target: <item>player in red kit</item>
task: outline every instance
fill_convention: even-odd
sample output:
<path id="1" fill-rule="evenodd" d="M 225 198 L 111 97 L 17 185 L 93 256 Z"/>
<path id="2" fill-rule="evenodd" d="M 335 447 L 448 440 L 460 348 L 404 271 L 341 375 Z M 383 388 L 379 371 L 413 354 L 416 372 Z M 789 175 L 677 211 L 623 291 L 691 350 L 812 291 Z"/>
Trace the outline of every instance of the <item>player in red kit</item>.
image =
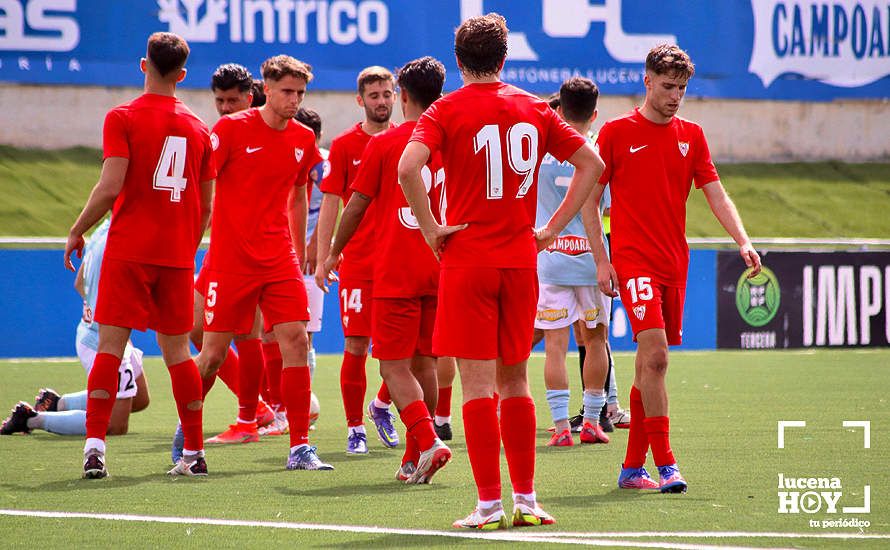
<path id="1" fill-rule="evenodd" d="M 610 185 L 612 199 L 611 214 L 611 245 L 613 269 L 606 254 L 602 239 L 593 239 L 592 246 L 601 290 L 614 297 L 620 292 L 637 344 L 634 383 L 630 393 L 631 419 L 627 450 L 618 482 L 619 488 L 652 489 L 673 493 L 685 492 L 688 484 L 679 472 L 669 441 L 668 398 L 665 383 L 668 360 L 668 345 L 680 345 L 689 253 L 685 235 L 686 203 L 692 184 L 703 191 L 713 213 L 739 246 L 740 253 L 754 276 L 760 271 L 760 258 L 753 247 L 735 207 L 722 186 L 701 127 L 676 115 L 695 67 L 689 56 L 677 46 L 664 44 L 653 48 L 647 56 L 644 81 L 646 94 L 643 106 L 606 123 L 600 131 L 597 143 L 606 168 L 592 197 L 598 202 L 606 185 Z M 652 480 L 644 467 L 649 447 L 659 472 L 660 482 Z"/>
<path id="2" fill-rule="evenodd" d="M 313 131 L 293 120 L 313 74 L 309 66 L 289 56 L 279 55 L 266 60 L 262 66 L 267 101 L 264 106 L 222 117 L 213 128 L 212 141 L 219 174 L 214 202 L 209 263 L 205 266 L 207 283 L 205 299 L 204 346 L 197 359 L 205 377 L 218 369 L 235 334 L 247 334 L 251 329 L 257 304 L 262 311 L 264 323 L 274 331 L 282 353 L 281 398 L 287 411 L 291 447 L 286 469 L 327 470 L 334 468 L 320 460 L 308 442 L 310 395 L 310 376 L 307 359 L 308 345 L 306 326 L 309 316 L 307 298 L 299 266 L 305 254 L 306 185 L 310 169 L 321 160 Z M 298 242 L 292 242 L 288 219 L 288 201 L 292 190 L 296 209 L 304 212 L 302 226 L 297 228 Z M 257 389 L 251 392 L 254 410 L 246 418 L 255 417 Z"/>
<path id="3" fill-rule="evenodd" d="M 83 472 L 85 478 L 105 478 L 105 438 L 118 387 L 118 370 L 131 330 L 154 329 L 171 378 L 173 393 L 184 435 L 184 455 L 169 473 L 173 475 L 208 475 L 203 454 L 201 381 L 199 371 L 189 354 L 188 334 L 191 327 L 194 255 L 209 218 L 213 179 L 216 175 L 212 156 L 210 135 L 206 125 L 175 97 L 176 85 L 186 76 L 184 66 L 190 50 L 185 41 L 173 33 L 154 33 L 148 40 L 146 57 L 140 61 L 145 76 L 143 96 L 110 110 L 106 117 L 103 133 L 103 171 L 83 210 L 70 231 L 65 252 L 65 266 L 73 271 L 70 255 L 75 251 L 80 255 L 84 245 L 83 234 L 112 208 L 112 220 L 100 276 L 101 280 L 94 319 L 100 325 L 98 351 L 89 375 Z"/>
<path id="4" fill-rule="evenodd" d="M 371 333 L 373 262 L 375 241 L 370 223 L 366 222 L 361 224 L 347 247 L 343 250 L 342 261 L 338 269 L 342 327 L 345 335 L 345 346 L 340 378 L 341 390 L 348 430 L 346 453 L 354 455 L 367 454 L 367 439 L 363 422 L 364 398 L 367 386 L 365 367 Z M 317 242 L 316 284 L 326 292 L 327 279 L 322 278 L 318 270 L 327 258 L 340 201 L 347 204 L 352 194 L 351 185 L 359 169 L 363 152 L 372 136 L 391 127 L 390 119 L 395 96 L 393 74 L 383 67 L 373 66 L 361 71 L 357 79 L 357 103 L 365 109 L 365 120 L 344 132 L 333 140 L 329 157 L 330 171 L 319 186 L 324 194 L 318 219 Z M 399 438 L 392 424 L 389 408 L 390 398 L 385 383 L 381 387 L 375 400 L 368 404 L 368 414 L 374 422 L 380 439 L 388 448 L 398 446 Z"/>
<path id="5" fill-rule="evenodd" d="M 437 436 L 430 416 L 435 410 L 438 395 L 436 361 L 432 351 L 432 337 L 436 306 L 439 268 L 436 258 L 424 241 L 415 218 L 398 184 L 398 162 L 419 117 L 427 107 L 440 97 L 445 75 L 444 65 L 430 56 L 407 63 L 398 73 L 401 106 L 406 123 L 373 136 L 364 151 L 358 175 L 352 185 L 352 197 L 344 210 L 334 243 L 324 264 L 322 275 L 326 277 L 337 263 L 340 254 L 365 218 L 374 225 L 377 241 L 374 257 L 374 315 L 372 323 L 373 356 L 380 361 L 380 370 L 407 428 L 406 449 L 395 477 L 408 483 L 428 483 L 432 476 L 450 460 L 451 452 Z M 435 160 L 423 168 L 424 185 L 434 206 L 444 180 L 444 172 L 436 154 Z M 373 212 L 365 214 L 373 203 Z"/>
<path id="6" fill-rule="evenodd" d="M 500 449 L 502 441 L 513 487 L 513 526 L 552 524 L 555 520 L 538 505 L 534 487 L 536 418 L 527 378 L 527 360 L 530 354 L 537 300 L 536 253 L 551 242 L 584 204 L 602 170 L 602 162 L 584 137 L 568 126 L 545 102 L 498 79 L 508 53 L 506 20 L 496 13 L 468 19 L 456 30 L 455 51 L 465 86 L 438 100 L 421 116 L 399 163 L 399 179 L 427 243 L 441 258 L 439 298 L 433 344 L 434 354 L 457 357 L 463 392 L 463 418 L 469 459 L 478 491 L 478 503 L 472 514 L 454 523 L 455 528 L 504 528 L 508 523 L 501 504 Z M 576 167 L 567 195 L 546 226 L 535 231 L 537 175 L 542 159 L 548 152 L 561 161 L 567 160 Z M 446 176 L 444 226 L 434 221 L 420 171 L 436 151 L 441 153 Z M 493 395 L 496 391 L 500 396 L 500 415 Z"/>

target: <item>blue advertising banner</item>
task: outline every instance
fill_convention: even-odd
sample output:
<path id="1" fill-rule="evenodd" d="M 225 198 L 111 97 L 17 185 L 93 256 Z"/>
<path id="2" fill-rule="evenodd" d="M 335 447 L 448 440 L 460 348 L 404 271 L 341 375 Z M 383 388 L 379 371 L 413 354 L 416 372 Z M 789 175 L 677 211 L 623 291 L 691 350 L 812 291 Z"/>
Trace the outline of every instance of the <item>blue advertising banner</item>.
<path id="1" fill-rule="evenodd" d="M 24 250 L 0 249 L 0 357 L 71 357 L 75 355 L 75 328 L 82 315 L 82 302 L 73 287 L 74 274 L 63 269 L 62 250 Z M 691 254 L 683 330 L 683 345 L 677 349 L 695 350 L 715 349 L 717 342 L 717 287 L 716 283 L 717 253 L 711 250 L 692 250 Z M 343 353 L 343 336 L 339 315 L 338 291 L 335 285 L 325 297 L 322 330 L 313 336 L 313 343 L 318 353 Z M 614 350 L 626 351 L 635 349 L 626 312 L 620 302 L 616 300 L 614 317 L 610 330 L 610 342 Z M 149 355 L 160 355 L 153 332 L 134 332 L 132 336 L 133 343 Z M 205 250 L 200 250 L 196 259 L 201 264 Z M 536 351 L 544 351 L 542 343 Z"/>
<path id="2" fill-rule="evenodd" d="M 453 30 L 463 19 L 494 10 L 506 16 L 510 29 L 509 56 L 502 78 L 533 92 L 550 93 L 568 76 L 581 75 L 595 80 L 605 94 L 639 94 L 643 91 L 642 76 L 646 52 L 655 44 L 674 41 L 689 51 L 698 68 L 688 94 L 703 97 L 817 100 L 890 97 L 890 0 L 738 0 L 731 2 L 684 0 L 467 0 L 51 0 L 0 0 L 0 81 L 44 84 L 141 85 L 142 77 L 137 64 L 151 31 L 174 31 L 189 40 L 192 50 L 186 87 L 207 87 L 212 70 L 221 63 L 240 62 L 256 73 L 263 59 L 284 52 L 313 64 L 317 73 L 313 89 L 351 91 L 359 70 L 372 63 L 394 68 L 422 55 L 432 55 L 445 62 L 450 74 L 446 87 L 454 90 L 460 83 L 453 56 Z"/>

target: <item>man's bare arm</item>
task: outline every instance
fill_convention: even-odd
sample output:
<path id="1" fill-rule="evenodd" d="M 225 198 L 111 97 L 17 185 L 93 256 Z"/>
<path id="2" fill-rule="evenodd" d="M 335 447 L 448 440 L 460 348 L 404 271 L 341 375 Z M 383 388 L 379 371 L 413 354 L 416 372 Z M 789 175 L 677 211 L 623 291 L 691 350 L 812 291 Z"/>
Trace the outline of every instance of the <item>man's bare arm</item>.
<path id="1" fill-rule="evenodd" d="M 123 186 L 129 161 L 127 158 L 117 157 L 110 157 L 105 159 L 99 180 L 92 190 L 88 199 L 81 213 L 69 232 L 64 255 L 64 266 L 71 271 L 75 271 L 71 258 L 71 254 L 76 251 L 81 258 L 84 245 L 83 234 L 105 215 L 112 207 Z"/>
<path id="2" fill-rule="evenodd" d="M 329 193 L 323 193 L 316 229 L 317 239 L 315 282 L 323 291 L 327 292 L 326 280 L 322 278 L 319 270 L 329 254 L 331 242 L 338 213 L 341 198 L 337 195 Z"/>
<path id="3" fill-rule="evenodd" d="M 704 185 L 702 189 L 712 212 L 723 227 L 738 245 L 740 254 L 748 267 L 753 268 L 748 278 L 753 277 L 760 273 L 761 263 L 759 255 L 754 248 L 733 202 L 726 192 L 721 182 L 718 180 Z"/>

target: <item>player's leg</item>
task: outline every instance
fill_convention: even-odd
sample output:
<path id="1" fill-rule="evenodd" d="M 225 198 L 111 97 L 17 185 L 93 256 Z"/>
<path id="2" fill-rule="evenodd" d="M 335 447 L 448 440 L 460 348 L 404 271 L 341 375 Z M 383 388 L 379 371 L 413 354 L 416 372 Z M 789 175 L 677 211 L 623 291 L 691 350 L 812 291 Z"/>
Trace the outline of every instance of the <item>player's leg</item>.
<path id="1" fill-rule="evenodd" d="M 552 524 L 556 521 L 538 505 L 534 485 L 536 450 L 535 446 L 536 426 L 535 405 L 528 386 L 527 363 L 530 352 L 538 301 L 538 290 L 537 275 L 535 269 L 499 269 L 501 280 L 499 299 L 498 332 L 498 345 L 501 361 L 497 369 L 497 390 L 500 395 L 500 430 L 513 489 L 513 526 Z"/>
<path id="2" fill-rule="evenodd" d="M 578 360 L 579 376 L 581 381 L 582 391 L 585 390 L 583 376 L 584 366 L 587 350 L 583 343 L 583 339 L 580 332 L 580 328 L 584 321 L 578 319 L 573 325 L 574 336 L 578 353 Z M 582 401 L 578 414 L 570 418 L 570 425 L 573 432 L 580 432 L 584 419 L 584 407 Z"/>
<path id="3" fill-rule="evenodd" d="M 169 475 L 207 476 L 207 469 L 203 447 L 203 399 L 202 378 L 197 363 L 190 357 L 189 348 L 188 331 L 177 334 L 167 334 L 158 329 L 157 340 L 170 376 L 172 391 L 183 435 L 183 445 L 182 454 L 172 470 L 168 471 Z M 204 349 L 213 349 L 213 333 L 204 332 Z"/>
<path id="4" fill-rule="evenodd" d="M 130 414 L 133 410 L 134 399 L 138 394 L 137 379 L 143 375 L 142 360 L 142 351 L 134 347 L 128 342 L 118 373 L 118 384 L 116 400 L 110 419 L 108 431 L 109 435 L 125 435 L 128 431 Z"/>
<path id="5" fill-rule="evenodd" d="M 257 307 L 251 313 L 251 326 L 248 334 L 235 334 L 234 341 L 239 356 L 238 399 L 238 411 L 235 426 L 211 439 L 215 442 L 226 443 L 243 443 L 260 441 L 257 425 L 257 410 L 264 363 L 261 337 L 262 329 L 262 317 Z"/>
<path id="6" fill-rule="evenodd" d="M 629 410 L 625 410 L 621 408 L 618 396 L 618 391 L 616 379 L 614 355 L 607 340 L 607 351 L 609 358 L 610 365 L 609 372 L 609 385 L 607 393 L 607 417 L 611 425 L 616 428 L 627 429 L 630 427 L 631 417 Z"/>
<path id="7" fill-rule="evenodd" d="M 604 388 L 608 378 L 608 356 L 606 351 L 607 331 L 607 325 L 599 324 L 590 329 L 586 323 L 584 327 L 580 329 L 582 340 L 587 351 L 583 374 L 584 386 L 583 398 L 584 418 L 580 438 L 582 443 L 608 443 L 609 439 L 599 422 L 600 415 L 606 401 L 606 394 Z"/>
<path id="8" fill-rule="evenodd" d="M 546 397 L 554 425 L 554 434 L 547 446 L 572 446 L 574 442 L 570 431 L 569 418 L 569 409 L 570 393 L 566 371 L 565 360 L 569 337 L 569 327 L 544 330 L 545 338 L 545 351 L 544 378 L 546 390 Z"/>
<path id="9" fill-rule="evenodd" d="M 452 357 L 438 357 L 436 366 L 437 374 L 438 397 L 435 411 L 434 426 L 438 437 L 444 441 L 450 441 L 453 436 L 451 424 L 451 407 L 453 382 L 455 378 L 457 369 L 456 360 Z"/>
<path id="10" fill-rule="evenodd" d="M 273 331 L 269 330 L 263 332 L 263 349 L 265 377 L 268 388 L 268 398 L 267 403 L 274 414 L 273 423 L 259 430 L 261 435 L 283 435 L 288 433 L 288 427 L 286 411 L 282 401 L 281 390 L 282 357 L 281 352 Z"/>

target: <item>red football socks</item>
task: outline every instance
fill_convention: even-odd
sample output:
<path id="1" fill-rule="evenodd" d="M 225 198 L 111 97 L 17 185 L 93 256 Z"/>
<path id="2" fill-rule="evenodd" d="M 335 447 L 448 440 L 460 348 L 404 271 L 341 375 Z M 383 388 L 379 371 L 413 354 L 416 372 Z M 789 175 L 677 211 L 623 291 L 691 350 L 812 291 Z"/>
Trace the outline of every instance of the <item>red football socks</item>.
<path id="1" fill-rule="evenodd" d="M 644 465 L 649 446 L 649 441 L 644 424 L 646 418 L 643 405 L 641 394 L 637 387 L 632 386 L 630 393 L 630 404 L 631 420 L 628 437 L 628 441 L 625 459 L 623 465 L 624 468 L 639 468 Z"/>
<path id="2" fill-rule="evenodd" d="M 408 462 L 413 462 L 415 466 L 418 464 L 420 451 L 415 438 L 410 435 L 410 432 L 405 442 L 405 451 L 401 463 L 402 466 Z"/>
<path id="3" fill-rule="evenodd" d="M 214 385 L 217 379 L 218 373 L 207 376 L 201 379 L 202 387 L 202 401 L 205 400 L 207 395 Z M 199 374 L 200 376 L 200 369 Z"/>
<path id="4" fill-rule="evenodd" d="M 239 385 L 238 386 L 239 376 L 239 356 L 237 352 L 230 347 L 227 351 L 226 358 L 218 370 L 216 375 L 230 390 L 233 394 L 238 395 Z"/>
<path id="5" fill-rule="evenodd" d="M 181 423 L 184 436 L 184 449 L 192 451 L 199 451 L 203 449 L 202 406 L 192 409 L 188 405 L 196 402 L 202 405 L 202 385 L 198 367 L 191 358 L 183 362 L 167 367 L 171 378 L 172 391 Z"/>
<path id="6" fill-rule="evenodd" d="M 488 501 L 501 499 L 500 465 L 500 442 L 501 438 L 496 403 L 492 398 L 478 398 L 465 403 L 462 408 L 467 451 L 478 492 L 479 500 Z"/>
<path id="7" fill-rule="evenodd" d="M 433 428 L 432 420 L 425 404 L 423 400 L 416 400 L 400 411 L 400 417 L 407 429 L 408 435 L 415 439 L 419 450 L 424 451 L 432 447 L 437 437 Z"/>
<path id="8" fill-rule="evenodd" d="M 355 355 L 345 350 L 341 368 L 340 383 L 344 409 L 348 427 L 355 427 L 363 424 L 364 397 L 367 389 L 366 383 L 365 366 L 367 355 Z"/>
<path id="9" fill-rule="evenodd" d="M 286 413 L 289 425 L 290 441 L 291 447 L 308 443 L 309 419 L 309 413 L 311 397 L 311 389 L 310 372 L 308 366 L 283 367 L 281 379 L 282 401 L 286 409 Z"/>
<path id="10" fill-rule="evenodd" d="M 121 359 L 109 353 L 97 353 L 88 377 L 87 388 L 86 435 L 87 439 L 94 438 L 104 440 L 110 420 L 118 388 L 118 375 Z M 98 398 L 92 397 L 92 393 L 97 390 L 104 391 L 108 393 L 108 398 Z"/>
<path id="11" fill-rule="evenodd" d="M 500 401 L 500 431 L 514 493 L 523 494 L 534 493 L 536 419 L 534 401 L 530 396 L 505 398 Z"/>
<path id="12" fill-rule="evenodd" d="M 377 394 L 377 399 L 384 403 L 391 404 L 392 400 L 387 386 L 385 382 L 381 382 L 381 385 Z"/>
<path id="13" fill-rule="evenodd" d="M 281 402 L 281 382 L 282 358 L 279 347 L 277 342 L 267 342 L 263 343 L 263 350 L 268 388 L 268 394 L 267 403 L 272 406 L 280 406 Z"/>
<path id="14" fill-rule="evenodd" d="M 669 436 L 669 416 L 660 416 L 658 417 L 648 417 L 644 419 L 644 425 L 649 444 L 652 450 L 653 458 L 656 466 L 664 466 L 676 463 L 674 456 L 670 447 Z M 631 417 L 633 422 L 633 412 Z"/>
<path id="15" fill-rule="evenodd" d="M 452 386 L 446 387 L 438 387 L 438 398 L 435 415 L 439 417 L 447 417 L 451 416 Z"/>
<path id="16" fill-rule="evenodd" d="M 243 423 L 255 422 L 260 386 L 264 364 L 262 344 L 260 339 L 242 339 L 235 342 L 239 352 L 239 388 L 238 399 L 239 403 L 238 422 Z"/>

